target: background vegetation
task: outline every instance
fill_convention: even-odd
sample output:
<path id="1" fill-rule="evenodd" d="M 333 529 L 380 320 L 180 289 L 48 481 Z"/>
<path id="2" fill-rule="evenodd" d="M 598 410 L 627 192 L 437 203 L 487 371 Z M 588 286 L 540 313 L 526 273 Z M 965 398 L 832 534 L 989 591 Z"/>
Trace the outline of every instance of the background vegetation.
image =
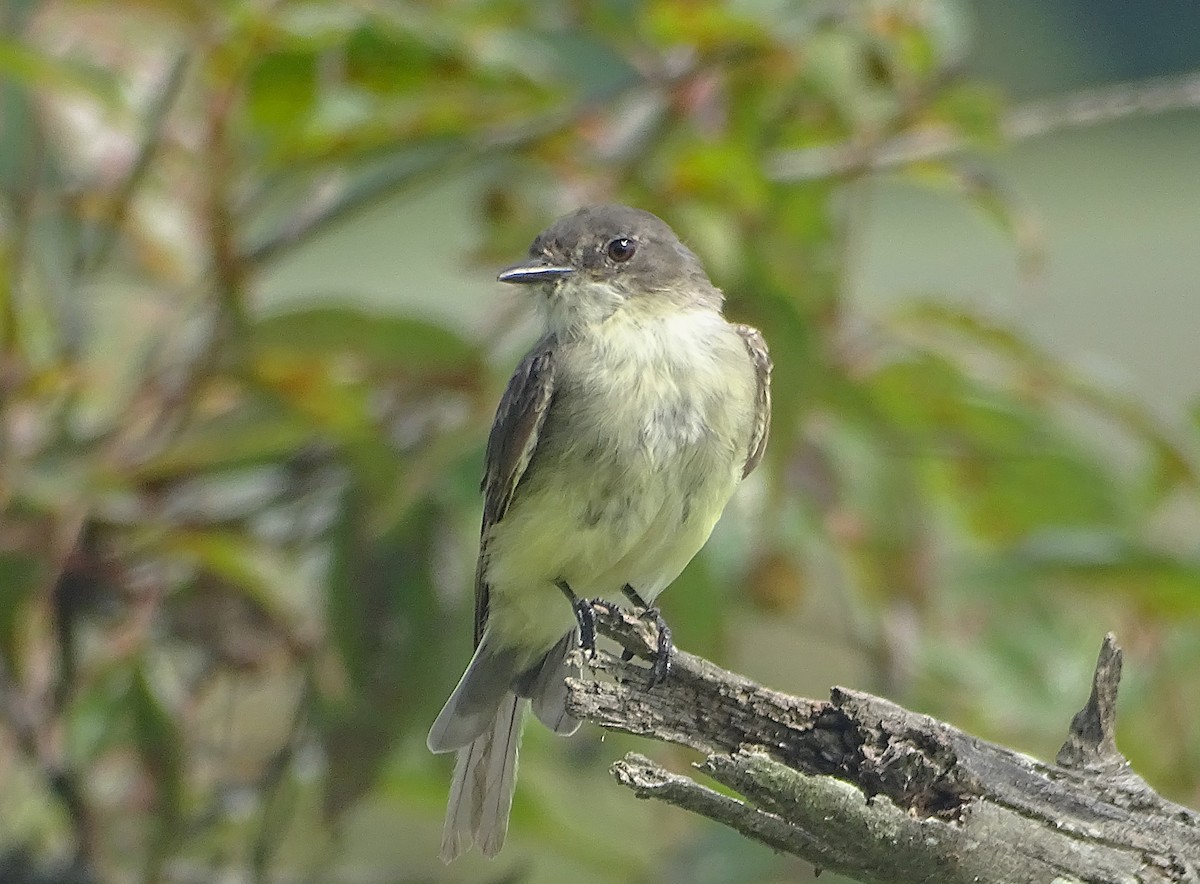
<path id="1" fill-rule="evenodd" d="M 497 862 L 435 860 L 449 763 L 424 751 L 425 729 L 468 658 L 482 441 L 506 375 L 531 334 L 526 305 L 488 281 L 552 218 L 583 201 L 622 200 L 659 212 L 704 258 L 736 318 L 762 327 L 776 357 L 774 430 L 766 466 L 742 492 L 711 544 L 662 601 L 680 645 L 788 691 L 820 696 L 835 681 L 882 693 L 988 737 L 1050 757 L 1083 698 L 1101 634 L 1114 629 L 1130 652 L 1120 742 L 1136 768 L 1169 797 L 1200 804 L 1200 545 L 1200 409 L 1195 398 L 1197 138 L 1195 113 L 1079 132 L 1005 153 L 1014 133 L 1001 83 L 1024 95 L 1197 64 L 1180 22 L 1075 12 L 1087 3 L 970 5 L 952 0 L 877 0 L 840 4 L 601 0 L 580 3 L 227 0 L 2 0 L 0 13 L 0 880 L 797 881 L 810 873 L 722 831 L 622 795 L 604 772 L 627 742 L 590 731 L 566 742 L 529 728 L 509 845 Z M 1039 111 L 1050 130 L 1069 120 L 1052 106 Z"/>

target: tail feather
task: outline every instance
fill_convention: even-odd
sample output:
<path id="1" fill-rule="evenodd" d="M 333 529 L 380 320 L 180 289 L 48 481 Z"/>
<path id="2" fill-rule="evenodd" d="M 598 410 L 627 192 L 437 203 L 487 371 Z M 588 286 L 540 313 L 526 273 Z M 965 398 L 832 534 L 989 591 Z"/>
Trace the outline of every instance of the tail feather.
<path id="1" fill-rule="evenodd" d="M 571 660 L 571 653 L 578 643 L 578 630 L 572 630 L 564 636 L 547 654 L 533 671 L 526 695 L 530 697 L 535 715 L 544 725 L 559 735 L 569 736 L 579 729 L 580 722 L 566 711 L 567 690 L 566 679 L 580 677 L 580 666 Z"/>
<path id="2" fill-rule="evenodd" d="M 473 843 L 478 845 L 485 856 L 494 857 L 504 844 L 515 783 L 517 757 L 525 701 L 513 693 L 508 693 L 502 700 L 490 728 L 458 752 L 450 793 L 441 847 L 441 858 L 449 863 Z"/>
<path id="3" fill-rule="evenodd" d="M 447 752 L 464 748 L 486 732 L 517 679 L 520 668 L 518 652 L 512 648 L 494 648 L 486 634 L 461 679 L 432 726 L 427 738 L 428 748 L 435 753 Z"/>
<path id="4" fill-rule="evenodd" d="M 515 782 L 517 753 L 524 711 L 531 697 L 537 717 L 558 734 L 573 734 L 580 722 L 567 713 L 565 677 L 578 675 L 578 666 L 568 661 L 577 639 L 574 630 L 564 636 L 531 667 L 518 648 L 494 648 L 491 635 L 486 632 L 468 668 L 430 730 L 427 742 L 431 752 L 458 751 L 450 792 L 440 856 L 448 863 L 475 843 L 486 857 L 496 855 L 504 843 Z"/>

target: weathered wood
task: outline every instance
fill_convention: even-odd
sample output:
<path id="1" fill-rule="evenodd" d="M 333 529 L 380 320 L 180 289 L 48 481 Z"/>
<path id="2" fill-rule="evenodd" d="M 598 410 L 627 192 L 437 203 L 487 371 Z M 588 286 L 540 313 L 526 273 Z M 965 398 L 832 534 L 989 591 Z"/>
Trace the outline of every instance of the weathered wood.
<path id="1" fill-rule="evenodd" d="M 590 664 L 592 676 L 569 681 L 569 712 L 602 726 L 691 747 L 707 757 L 696 767 L 742 796 L 732 799 L 686 777 L 665 771 L 638 754 L 614 764 L 614 776 L 641 797 L 662 800 L 727 824 L 747 836 L 863 882 L 973 884 L 1062 881 L 1103 884 L 1200 883 L 1200 814 L 1162 799 L 1130 769 L 1114 743 L 1115 707 L 1122 657 L 1111 635 L 1105 638 L 1088 703 L 1075 717 L 1054 765 L 971 736 L 948 724 L 862 692 L 834 687 L 829 700 L 808 700 L 773 691 L 685 652 L 676 652 L 668 681 L 647 691 L 645 667 L 601 650 Z M 597 604 L 598 630 L 637 656 L 648 657 L 655 645 L 650 627 L 629 614 Z"/>

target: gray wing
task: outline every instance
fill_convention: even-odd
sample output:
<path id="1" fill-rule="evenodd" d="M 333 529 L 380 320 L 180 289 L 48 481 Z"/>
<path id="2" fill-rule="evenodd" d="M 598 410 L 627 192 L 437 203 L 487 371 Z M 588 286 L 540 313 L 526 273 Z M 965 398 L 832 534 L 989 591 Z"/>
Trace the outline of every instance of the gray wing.
<path id="1" fill-rule="evenodd" d="M 753 427 L 748 448 L 748 455 L 743 469 L 742 478 L 748 476 L 759 464 L 764 454 L 769 433 L 771 413 L 770 386 L 770 379 L 772 364 L 766 342 L 761 333 L 753 327 L 739 324 L 734 326 L 746 346 L 754 366 L 757 385 L 756 403 Z"/>
<path id="2" fill-rule="evenodd" d="M 487 540 L 490 529 L 504 517 L 535 450 L 554 393 L 555 355 L 553 336 L 546 336 L 539 341 L 516 368 L 501 399 L 488 439 L 482 488 L 484 499 L 480 554 L 476 572 L 475 645 L 481 641 L 488 614 L 488 587 L 483 577 Z"/>

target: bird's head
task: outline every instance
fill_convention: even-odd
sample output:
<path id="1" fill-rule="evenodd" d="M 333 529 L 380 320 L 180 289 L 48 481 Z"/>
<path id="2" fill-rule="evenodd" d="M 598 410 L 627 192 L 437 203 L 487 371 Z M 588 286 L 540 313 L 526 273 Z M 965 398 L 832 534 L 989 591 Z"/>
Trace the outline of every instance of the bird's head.
<path id="1" fill-rule="evenodd" d="M 710 282 L 697 257 L 683 244 L 667 224 L 647 211 L 620 205 L 585 207 L 563 217 L 535 238 L 527 259 L 502 271 L 497 278 L 503 282 L 530 286 L 540 296 L 537 300 L 551 330 L 561 332 L 601 323 L 623 310 L 648 315 L 688 309 L 721 309 L 722 295 Z"/>

